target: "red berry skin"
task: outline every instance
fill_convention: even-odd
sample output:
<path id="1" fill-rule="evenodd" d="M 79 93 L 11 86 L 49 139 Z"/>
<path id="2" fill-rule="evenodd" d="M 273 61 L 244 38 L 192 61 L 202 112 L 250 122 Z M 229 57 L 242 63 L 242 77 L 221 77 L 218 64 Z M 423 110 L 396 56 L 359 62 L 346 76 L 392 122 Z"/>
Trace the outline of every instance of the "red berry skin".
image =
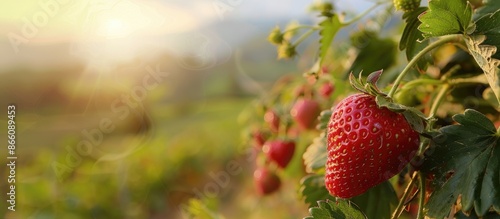
<path id="1" fill-rule="evenodd" d="M 301 99 L 303 98 L 299 99 L 298 99 L 292 108 L 290 112 L 291 115 L 294 120 L 298 125 L 300 128 L 305 129 L 313 129 L 315 126 L 318 117 L 321 111 L 319 104 L 315 100 L 305 99 Z"/>
<path id="2" fill-rule="evenodd" d="M 376 105 L 375 97 L 367 94 L 354 94 L 341 101 L 334 109 L 328 125 L 327 136 L 327 144 L 328 156 L 326 165 L 325 184 L 331 195 L 341 198 L 350 198 L 361 194 L 399 173 L 413 157 L 418 149 L 419 143 L 419 134 L 411 128 L 403 115 L 391 111 L 386 108 L 380 108 Z"/>
<path id="3" fill-rule="evenodd" d="M 291 160 L 294 154 L 295 148 L 295 143 L 294 141 L 272 140 L 274 141 L 269 141 L 264 144 L 263 149 L 264 152 L 269 159 L 270 160 L 275 163 L 281 168 L 285 169 Z"/>
<path id="4" fill-rule="evenodd" d="M 257 130 L 252 133 L 253 141 L 255 142 L 255 146 L 259 147 L 257 148 L 262 148 L 265 142 L 267 137 L 264 132 L 260 131 L 261 130 Z"/>
<path id="5" fill-rule="evenodd" d="M 320 72 L 322 73 L 320 74 L 327 74 L 329 71 L 329 67 L 328 66 L 324 66 L 322 67 Z"/>
<path id="6" fill-rule="evenodd" d="M 260 195 L 267 195 L 272 193 L 276 191 L 280 188 L 281 184 L 281 180 L 280 179 L 274 172 L 270 172 L 268 169 L 264 168 L 260 168 L 254 171 L 254 173 L 253 178 L 254 176 L 254 182 L 256 186 L 257 193 Z"/>
<path id="7" fill-rule="evenodd" d="M 319 92 L 321 96 L 325 98 L 329 98 L 334 91 L 335 89 L 334 85 L 330 82 L 326 82 L 320 87 Z"/>
<path id="8" fill-rule="evenodd" d="M 270 129 L 274 132 L 278 132 L 280 123 L 280 119 L 276 112 L 272 110 L 269 110 L 265 113 L 264 118 L 265 122 L 269 125 Z"/>

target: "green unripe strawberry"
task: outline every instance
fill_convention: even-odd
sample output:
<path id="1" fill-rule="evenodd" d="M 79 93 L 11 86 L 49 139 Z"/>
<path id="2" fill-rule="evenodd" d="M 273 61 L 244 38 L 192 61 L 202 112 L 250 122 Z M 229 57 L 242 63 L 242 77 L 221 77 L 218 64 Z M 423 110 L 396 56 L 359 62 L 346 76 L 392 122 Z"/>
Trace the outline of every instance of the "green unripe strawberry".
<path id="1" fill-rule="evenodd" d="M 281 45 L 284 39 L 284 35 L 283 34 L 279 28 L 280 27 L 275 27 L 268 36 L 267 40 L 273 44 L 277 45 Z"/>
<path id="2" fill-rule="evenodd" d="M 393 2 L 396 9 L 397 10 L 401 10 L 405 12 L 413 11 L 413 10 L 417 9 L 420 5 L 420 0 L 394 0 Z"/>
<path id="3" fill-rule="evenodd" d="M 310 8 L 311 11 L 317 11 L 321 13 L 322 15 L 327 16 L 332 16 L 332 12 L 334 8 L 332 4 L 333 3 L 327 2 L 320 2 L 313 4 Z"/>
<path id="4" fill-rule="evenodd" d="M 293 45 L 289 42 L 285 42 L 279 46 L 278 49 L 278 59 L 287 59 L 292 58 L 297 55 L 296 48 L 297 47 Z"/>

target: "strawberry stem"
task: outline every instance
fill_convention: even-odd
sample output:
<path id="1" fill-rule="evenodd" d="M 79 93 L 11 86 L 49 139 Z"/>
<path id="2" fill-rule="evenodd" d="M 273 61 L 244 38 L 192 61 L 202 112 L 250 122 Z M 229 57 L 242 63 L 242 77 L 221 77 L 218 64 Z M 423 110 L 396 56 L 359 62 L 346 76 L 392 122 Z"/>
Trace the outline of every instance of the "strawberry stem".
<path id="1" fill-rule="evenodd" d="M 388 94 L 388 97 L 392 98 L 399 86 L 402 80 L 405 76 L 418 61 L 421 58 L 429 52 L 438 47 L 444 44 L 451 42 L 460 40 L 459 35 L 449 35 L 451 36 L 447 36 L 443 37 L 436 41 L 430 44 L 411 59 L 407 66 L 406 66 L 396 79 L 391 89 Z"/>
<path id="2" fill-rule="evenodd" d="M 468 78 L 461 78 L 449 79 L 448 82 L 451 85 L 456 86 L 460 86 L 474 84 L 488 84 L 488 82 L 486 76 L 483 74 L 477 76 Z"/>
<path id="3" fill-rule="evenodd" d="M 419 179 L 420 193 L 419 202 L 419 206 L 417 215 L 417 219 L 424 219 L 423 206 L 424 206 L 425 196 L 425 190 L 426 192 L 425 185 L 425 176 L 420 171 L 418 174 Z"/>
<path id="4" fill-rule="evenodd" d="M 309 30 L 299 37 L 292 45 L 294 47 L 298 46 L 301 42 L 308 38 L 313 32 L 314 34 L 315 29 L 309 29 Z"/>
<path id="5" fill-rule="evenodd" d="M 322 28 L 318 26 L 304 25 L 300 25 L 289 29 L 284 30 L 282 33 L 284 33 L 297 30 L 301 29 L 305 29 L 307 28 L 315 30 L 319 30 Z"/>
<path id="6" fill-rule="evenodd" d="M 398 219 L 401 214 L 404 208 L 405 202 L 406 198 L 407 199 L 411 192 L 414 184 L 415 184 L 417 177 L 417 173 L 416 171 L 413 175 L 411 180 L 405 190 L 402 197 L 401 198 L 399 203 L 391 218 L 392 219 Z"/>
<path id="7" fill-rule="evenodd" d="M 342 26 L 347 26 L 355 22 L 356 22 L 366 15 L 373 11 L 376 8 L 381 5 L 388 2 L 384 1 L 379 1 L 381 2 L 377 2 L 372 6 L 370 8 L 359 14 L 357 16 L 346 22 L 341 22 Z"/>
<path id="8" fill-rule="evenodd" d="M 417 86 L 421 84 L 434 85 L 439 85 L 443 84 L 443 81 L 435 79 L 419 78 L 421 79 L 416 79 L 405 84 L 402 88 L 403 90 L 407 90 L 412 89 Z"/>
<path id="9" fill-rule="evenodd" d="M 439 106 L 442 102 L 446 94 L 450 87 L 450 85 L 448 84 L 444 84 L 439 91 L 434 101 L 430 110 L 429 117 L 429 118 L 433 118 L 435 115 L 439 107 Z"/>

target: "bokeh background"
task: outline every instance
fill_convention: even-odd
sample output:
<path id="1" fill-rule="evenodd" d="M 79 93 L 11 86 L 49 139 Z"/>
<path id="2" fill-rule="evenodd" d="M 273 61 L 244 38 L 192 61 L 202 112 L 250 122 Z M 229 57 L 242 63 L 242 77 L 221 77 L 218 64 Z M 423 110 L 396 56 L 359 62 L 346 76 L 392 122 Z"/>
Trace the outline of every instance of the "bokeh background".
<path id="1" fill-rule="evenodd" d="M 277 61 L 275 48 L 265 40 L 270 30 L 277 25 L 283 26 L 293 20 L 313 24 L 318 18 L 307 10 L 312 0 L 188 0 L 108 0 L 41 0 L 24 2 L 4 1 L 0 3 L 0 106 L 0 138 L 4 143 L 7 136 L 7 104 L 16 105 L 17 144 L 16 189 L 16 212 L 11 212 L 5 207 L 0 208 L 0 218 L 181 218 L 183 206 L 196 206 L 192 198 L 207 199 L 211 206 L 227 218 L 299 218 L 307 215 L 307 207 L 297 200 L 297 181 L 286 182 L 278 194 L 263 198 L 256 197 L 251 176 L 255 165 L 252 154 L 242 140 L 241 112 L 260 96 L 265 94 L 275 81 L 284 75 L 299 75 L 314 62 L 315 42 L 310 42 L 298 48 L 304 55 L 289 61 Z M 373 4 L 369 1 L 344 1 L 336 7 L 349 13 L 359 12 Z M 6 165 L 0 165 L 2 176 L 0 182 L 0 197 L 5 198 L 8 190 Z M 293 178 L 294 168 L 301 168 L 301 157 L 294 159 L 288 174 Z M 0 160 L 6 164 L 7 149 L 5 144 L 0 151 Z M 236 168 L 229 178 L 221 178 L 221 172 L 228 172 L 228 168 Z M 348 32 L 339 34 L 339 38 L 348 36 Z"/>

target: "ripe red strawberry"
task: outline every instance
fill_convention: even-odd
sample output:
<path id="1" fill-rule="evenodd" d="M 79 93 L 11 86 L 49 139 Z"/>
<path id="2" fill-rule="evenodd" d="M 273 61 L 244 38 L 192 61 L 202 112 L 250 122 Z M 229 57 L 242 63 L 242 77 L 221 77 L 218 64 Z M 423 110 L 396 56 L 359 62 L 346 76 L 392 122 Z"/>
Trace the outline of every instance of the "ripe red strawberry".
<path id="1" fill-rule="evenodd" d="M 266 195 L 278 190 L 281 184 L 280 178 L 273 172 L 271 172 L 267 169 L 265 168 L 260 168 L 254 171 L 254 182 L 256 186 L 257 192 L 261 195 Z"/>
<path id="2" fill-rule="evenodd" d="M 273 132 L 278 132 L 280 123 L 280 119 L 276 112 L 272 110 L 269 110 L 265 113 L 264 118 L 265 122 L 267 122 L 270 128 Z"/>
<path id="3" fill-rule="evenodd" d="M 403 115 L 393 112 L 386 108 L 380 108 L 376 105 L 375 97 L 367 94 L 354 94 L 341 101 L 334 109 L 328 125 L 327 147 L 328 153 L 325 180 L 326 186 L 331 195 L 342 198 L 350 198 L 361 194 L 390 178 L 402 170 L 412 158 L 418 148 L 419 142 L 419 134 L 410 127 Z"/>
<path id="4" fill-rule="evenodd" d="M 287 168 L 286 167 L 291 160 L 293 156 L 295 149 L 295 143 L 294 141 L 284 140 L 272 140 L 274 141 L 269 141 L 265 143 L 263 147 L 263 151 L 266 155 L 271 161 L 276 163 L 279 167 L 283 168 Z"/>
<path id="5" fill-rule="evenodd" d="M 314 100 L 308 99 L 298 99 L 292 108 L 290 112 L 292 117 L 299 127 L 303 129 L 310 129 L 314 128 L 315 124 L 316 124 L 317 118 L 321 111 L 319 104 Z"/>
<path id="6" fill-rule="evenodd" d="M 335 88 L 334 89 L 334 85 L 330 82 L 328 82 L 324 83 L 320 88 L 319 91 L 320 95 L 324 97 L 325 98 L 329 98 L 332 93 L 333 93 Z"/>

